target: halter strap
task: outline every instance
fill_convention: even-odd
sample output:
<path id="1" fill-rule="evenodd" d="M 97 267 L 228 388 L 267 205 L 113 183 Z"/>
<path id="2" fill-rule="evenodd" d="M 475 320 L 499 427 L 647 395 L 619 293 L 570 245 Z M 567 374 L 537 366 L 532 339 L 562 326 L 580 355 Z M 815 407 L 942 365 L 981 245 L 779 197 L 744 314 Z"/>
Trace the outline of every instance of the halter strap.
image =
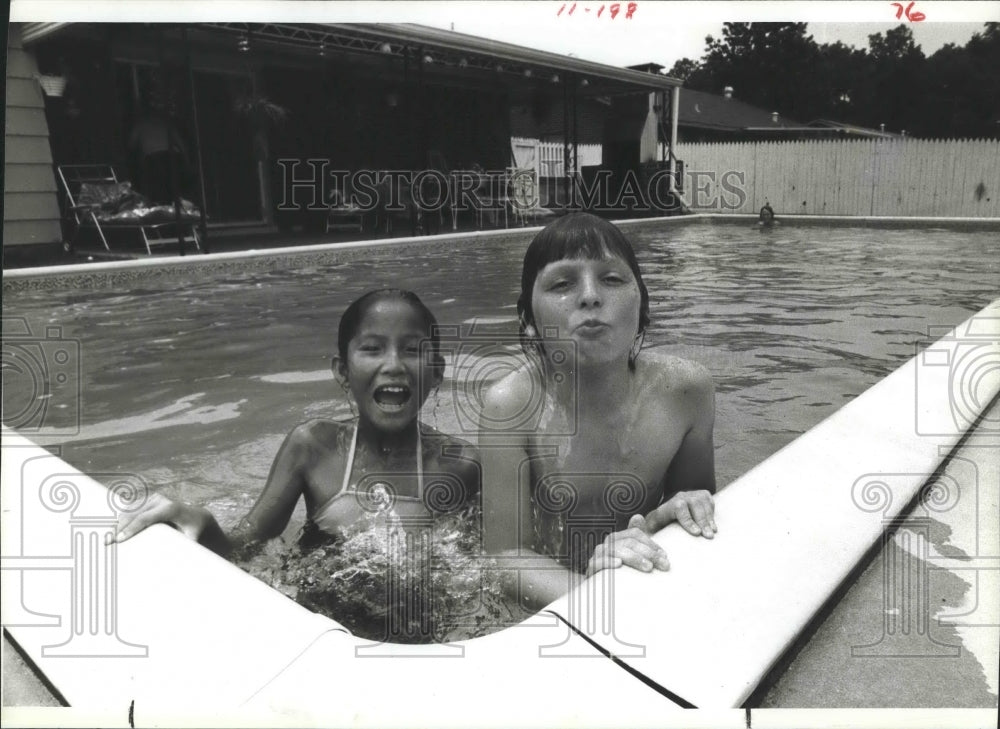
<path id="1" fill-rule="evenodd" d="M 354 428 L 348 454 L 341 488 L 337 495 L 338 496 L 347 492 L 350 485 L 350 478 L 353 468 L 357 446 L 359 425 L 356 421 Z M 420 425 L 418 421 L 417 426 L 417 439 L 416 444 L 417 450 L 416 461 L 418 484 L 418 488 L 417 499 L 422 499 L 423 495 L 423 461 L 422 438 Z"/>

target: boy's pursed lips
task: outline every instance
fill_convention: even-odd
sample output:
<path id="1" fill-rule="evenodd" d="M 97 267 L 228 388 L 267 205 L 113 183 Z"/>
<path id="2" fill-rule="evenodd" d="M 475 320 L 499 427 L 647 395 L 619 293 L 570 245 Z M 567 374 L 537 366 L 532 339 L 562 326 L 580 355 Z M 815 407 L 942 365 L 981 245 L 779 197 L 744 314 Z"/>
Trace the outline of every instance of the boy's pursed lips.
<path id="1" fill-rule="evenodd" d="M 580 332 L 585 334 L 590 333 L 597 333 L 605 329 L 610 328 L 609 324 L 597 318 L 588 318 L 575 326 L 574 331 Z"/>

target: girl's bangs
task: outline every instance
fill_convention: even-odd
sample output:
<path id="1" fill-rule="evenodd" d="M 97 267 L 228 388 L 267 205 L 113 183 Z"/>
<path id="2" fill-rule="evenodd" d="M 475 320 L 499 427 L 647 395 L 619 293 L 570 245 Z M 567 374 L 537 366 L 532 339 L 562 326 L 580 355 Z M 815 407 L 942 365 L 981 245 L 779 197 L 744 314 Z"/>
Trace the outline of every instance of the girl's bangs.
<path id="1" fill-rule="evenodd" d="M 547 241 L 539 241 L 540 245 L 534 246 L 532 266 L 536 272 L 553 262 L 566 259 L 576 259 L 599 260 L 616 257 L 629 263 L 634 257 L 624 236 L 615 227 L 608 230 L 585 225 L 574 225 L 570 224 L 551 231 Z"/>

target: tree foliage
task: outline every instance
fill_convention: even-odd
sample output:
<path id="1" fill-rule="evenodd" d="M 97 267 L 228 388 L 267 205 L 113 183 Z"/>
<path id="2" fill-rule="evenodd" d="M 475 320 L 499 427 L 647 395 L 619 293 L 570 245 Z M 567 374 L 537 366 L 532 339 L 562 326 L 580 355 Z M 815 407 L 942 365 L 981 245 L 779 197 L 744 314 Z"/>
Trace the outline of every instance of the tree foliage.
<path id="1" fill-rule="evenodd" d="M 961 48 L 950 43 L 927 58 L 915 42 L 910 26 L 903 25 L 869 36 L 867 49 L 856 49 L 840 43 L 818 44 L 807 32 L 806 23 L 725 23 L 721 38 L 706 37 L 706 54 L 699 61 L 683 58 L 667 74 L 682 79 L 688 88 L 717 94 L 732 85 L 736 98 L 802 122 L 822 118 L 876 128 L 883 124 L 887 130 L 922 137 L 1000 137 L 1000 79 L 994 70 L 1000 67 L 1000 23 L 988 23 Z"/>

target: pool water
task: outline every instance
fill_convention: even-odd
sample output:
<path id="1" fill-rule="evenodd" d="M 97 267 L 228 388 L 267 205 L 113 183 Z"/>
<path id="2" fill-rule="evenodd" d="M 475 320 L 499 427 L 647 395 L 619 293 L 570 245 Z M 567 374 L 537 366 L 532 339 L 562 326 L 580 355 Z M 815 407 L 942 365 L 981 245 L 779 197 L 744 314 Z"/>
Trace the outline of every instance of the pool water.
<path id="1" fill-rule="evenodd" d="M 480 239 L 432 243 L 404 257 L 394 248 L 375 248 L 343 261 L 305 268 L 145 282 L 125 290 L 7 292 L 3 316 L 25 318 L 33 333 L 58 325 L 64 337 L 79 340 L 81 405 L 79 433 L 61 443 L 63 457 L 82 471 L 133 472 L 171 496 L 212 508 L 224 524 L 240 517 L 259 493 L 281 440 L 296 424 L 313 417 L 350 418 L 349 405 L 329 370 L 338 318 L 349 302 L 370 288 L 393 286 L 415 289 L 445 326 L 467 326 L 478 318 L 478 334 L 516 349 L 515 303 L 524 244 Z M 928 341 L 928 331 L 957 325 L 998 295 L 1000 239 L 994 232 L 789 226 L 763 230 L 752 226 L 705 223 L 630 231 L 651 295 L 651 325 L 645 345 L 695 360 L 709 368 L 717 387 L 716 463 L 719 485 L 727 484 L 891 372 Z M 424 420 L 461 436 L 470 424 L 469 410 L 459 407 L 466 377 L 491 369 L 474 361 L 475 349 L 455 349 L 444 385 L 425 405 Z M 5 386 L 4 401 L 22 396 Z"/>

